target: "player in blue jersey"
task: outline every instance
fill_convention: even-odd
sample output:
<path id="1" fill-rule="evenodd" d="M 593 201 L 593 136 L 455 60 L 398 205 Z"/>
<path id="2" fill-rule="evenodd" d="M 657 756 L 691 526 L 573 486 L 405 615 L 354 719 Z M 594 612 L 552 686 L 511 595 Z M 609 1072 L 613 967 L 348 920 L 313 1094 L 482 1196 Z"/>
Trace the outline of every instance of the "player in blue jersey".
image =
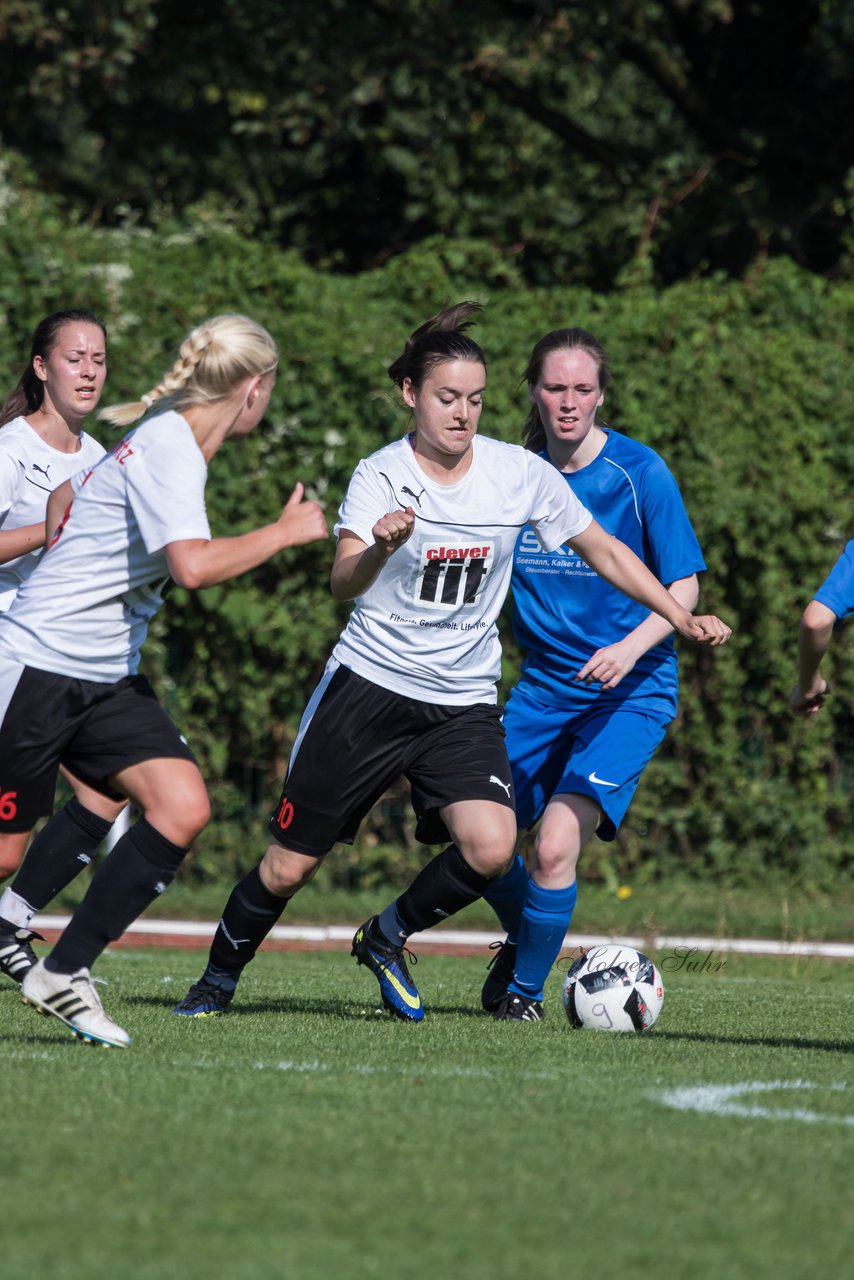
<path id="1" fill-rule="evenodd" d="M 486 895 L 508 935 L 492 963 L 483 991 L 483 1006 L 499 1020 L 541 1020 L 544 983 L 560 949 L 577 900 L 576 870 L 581 851 L 593 836 L 613 841 L 644 770 L 662 740 L 677 708 L 677 660 L 669 624 L 611 586 L 566 545 L 546 555 L 525 529 L 517 540 L 512 581 L 514 632 L 525 654 L 521 676 L 509 698 L 503 722 L 512 769 L 519 829 L 530 829 L 539 821 L 529 874 L 520 857 Z M 525 444 L 560 470 L 575 494 L 608 532 L 628 545 L 685 608 L 692 611 L 699 597 L 698 574 L 706 567 L 674 477 L 654 450 L 595 422 L 610 378 L 606 354 L 597 340 L 583 329 L 562 329 L 548 333 L 534 346 L 525 374 L 532 406 L 525 428 Z"/>
<path id="2" fill-rule="evenodd" d="M 854 538 L 848 543 L 825 581 L 803 612 L 798 635 L 798 682 L 791 695 L 790 706 L 795 714 L 808 715 L 817 713 L 826 701 L 829 685 L 819 669 L 837 623 L 854 614 Z"/>

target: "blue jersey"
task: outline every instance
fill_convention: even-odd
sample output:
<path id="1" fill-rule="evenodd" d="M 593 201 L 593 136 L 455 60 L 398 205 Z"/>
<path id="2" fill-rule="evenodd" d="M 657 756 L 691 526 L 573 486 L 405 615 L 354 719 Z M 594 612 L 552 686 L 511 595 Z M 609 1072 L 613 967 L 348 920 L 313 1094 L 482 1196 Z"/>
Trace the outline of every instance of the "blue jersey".
<path id="1" fill-rule="evenodd" d="M 839 620 L 849 617 L 854 613 L 854 538 L 848 542 L 844 551 L 834 566 L 829 575 L 816 594 L 814 598 L 832 611 Z"/>
<path id="2" fill-rule="evenodd" d="M 566 545 L 546 555 L 531 530 L 525 528 L 517 540 L 512 581 L 514 634 L 524 651 L 523 677 L 569 707 L 597 699 L 622 704 L 627 697 L 662 708 L 665 703 L 675 715 L 678 676 L 675 647 L 670 637 L 646 652 L 615 689 L 603 692 L 598 684 L 586 685 L 573 678 L 596 650 L 621 640 L 649 615 L 649 610 L 606 582 Z M 663 460 L 649 447 L 607 429 L 607 440 L 597 457 L 583 469 L 563 475 L 577 497 L 606 531 L 629 546 L 665 586 L 705 569 L 705 563 L 676 482 Z"/>

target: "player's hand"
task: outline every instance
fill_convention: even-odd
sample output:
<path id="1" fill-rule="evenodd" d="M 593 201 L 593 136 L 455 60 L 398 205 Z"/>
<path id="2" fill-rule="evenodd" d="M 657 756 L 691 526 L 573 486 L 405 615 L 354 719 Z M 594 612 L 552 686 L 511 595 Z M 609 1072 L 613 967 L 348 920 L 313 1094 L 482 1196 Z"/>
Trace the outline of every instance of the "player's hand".
<path id="1" fill-rule="evenodd" d="M 789 699 L 789 707 L 793 714 L 801 716 L 815 715 L 824 705 L 830 690 L 828 683 L 823 677 L 818 676 L 808 691 L 802 692 L 798 684 L 793 689 Z"/>
<path id="2" fill-rule="evenodd" d="M 695 616 L 687 613 L 687 620 L 685 624 L 676 627 L 681 634 L 698 643 L 705 643 L 714 647 L 722 645 L 731 637 L 732 631 L 730 627 L 714 615 Z"/>
<path id="3" fill-rule="evenodd" d="M 304 485 L 298 481 L 292 494 L 283 508 L 278 520 L 285 538 L 284 546 L 295 546 L 326 538 L 329 532 L 322 507 L 316 502 L 304 499 Z"/>
<path id="4" fill-rule="evenodd" d="M 407 507 L 404 511 L 398 510 L 387 513 L 377 521 L 372 530 L 375 545 L 382 551 L 385 556 L 390 556 L 410 538 L 415 526 L 415 513 L 411 507 Z"/>
<path id="5" fill-rule="evenodd" d="M 600 681 L 602 689 L 614 689 L 633 668 L 637 660 L 637 656 L 625 642 L 619 642 L 598 649 L 578 672 L 573 679 L 588 684 Z"/>

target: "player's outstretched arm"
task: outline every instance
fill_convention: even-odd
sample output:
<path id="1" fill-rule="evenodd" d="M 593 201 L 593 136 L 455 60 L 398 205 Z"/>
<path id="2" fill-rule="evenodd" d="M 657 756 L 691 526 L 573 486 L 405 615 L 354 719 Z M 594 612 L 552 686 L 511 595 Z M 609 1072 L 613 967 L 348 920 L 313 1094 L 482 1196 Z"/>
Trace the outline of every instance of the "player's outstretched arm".
<path id="1" fill-rule="evenodd" d="M 367 591 L 376 579 L 388 558 L 408 540 L 415 526 L 415 516 L 412 507 L 402 510 L 392 511 L 383 516 L 372 528 L 373 542 L 370 546 L 350 530 L 343 529 L 340 534 L 330 584 L 333 597 L 339 602 L 352 600 Z"/>
<path id="2" fill-rule="evenodd" d="M 828 607 L 817 600 L 812 600 L 805 609 L 801 619 L 798 637 L 798 682 L 790 695 L 789 704 L 791 710 L 796 714 L 805 716 L 817 713 L 825 703 L 829 685 L 820 672 L 820 665 L 829 645 L 837 615 Z"/>
<path id="3" fill-rule="evenodd" d="M 165 549 L 171 576 L 178 585 L 191 589 L 199 589 L 220 583 L 260 565 L 282 550 L 328 537 L 328 531 L 323 510 L 316 502 L 304 500 L 304 486 L 299 482 L 277 520 L 270 524 L 236 537 L 211 539 L 193 539 L 171 542 Z"/>
<path id="4" fill-rule="evenodd" d="M 731 629 L 714 615 L 694 616 L 676 600 L 627 546 L 609 534 L 594 520 L 581 534 L 569 540 L 569 544 L 593 569 L 614 586 L 659 615 L 681 634 L 693 640 L 715 646 L 725 643 L 731 634 Z"/>
<path id="5" fill-rule="evenodd" d="M 655 612 L 648 614 L 640 624 L 618 641 L 596 650 L 576 675 L 574 679 L 587 683 L 600 683 L 603 689 L 615 689 L 644 654 L 672 634 L 673 627 Z M 699 597 L 699 586 L 697 574 L 667 584 L 667 591 L 689 612 L 693 611 Z"/>

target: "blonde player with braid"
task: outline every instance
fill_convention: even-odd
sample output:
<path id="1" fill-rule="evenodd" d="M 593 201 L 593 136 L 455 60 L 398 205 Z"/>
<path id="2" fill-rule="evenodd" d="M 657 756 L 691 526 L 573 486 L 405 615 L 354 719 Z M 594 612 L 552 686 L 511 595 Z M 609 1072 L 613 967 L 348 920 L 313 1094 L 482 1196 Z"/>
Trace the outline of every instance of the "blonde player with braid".
<path id="1" fill-rule="evenodd" d="M 328 536 L 323 511 L 297 486 L 278 517 L 267 525 L 236 537 L 212 538 L 203 501 L 208 464 L 225 439 L 246 436 L 262 419 L 275 381 L 278 353 L 269 333 L 247 317 L 221 314 L 195 328 L 184 341 L 172 370 L 139 401 L 101 412 L 102 419 L 127 426 L 154 410 L 92 469 L 62 484 L 48 502 L 49 549 L 0 622 L 0 822 L 6 831 L 26 832 L 51 809 L 57 772 L 61 764 L 101 795 L 130 799 L 141 815 L 100 866 L 84 899 L 52 952 L 29 969 L 22 982 L 22 1000 L 62 1020 L 77 1037 L 117 1048 L 130 1045 L 130 1035 L 106 1015 L 89 975 L 92 963 L 171 882 L 184 855 L 209 818 L 208 794 L 191 750 L 138 671 L 141 644 L 169 579 L 190 590 L 214 585 L 260 565 L 281 550 Z M 0 897 L 0 916 L 22 929 L 48 903 L 55 870 L 42 856 L 27 856 L 11 887 Z"/>

